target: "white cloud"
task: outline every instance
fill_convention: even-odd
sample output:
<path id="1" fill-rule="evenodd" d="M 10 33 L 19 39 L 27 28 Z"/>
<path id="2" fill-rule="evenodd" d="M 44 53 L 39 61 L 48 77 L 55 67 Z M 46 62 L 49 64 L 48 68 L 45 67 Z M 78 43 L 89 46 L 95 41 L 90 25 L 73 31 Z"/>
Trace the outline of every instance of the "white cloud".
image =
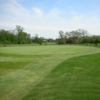
<path id="1" fill-rule="evenodd" d="M 22 16 L 30 14 L 28 13 L 30 12 L 17 2 L 17 0 L 6 0 L 8 1 L 4 3 L 2 7 L 2 8 L 5 12 L 6 13 L 13 14 L 11 15 Z"/>
<path id="2" fill-rule="evenodd" d="M 34 34 L 39 33 L 40 36 L 51 37 L 57 37 L 58 34 L 57 34 L 59 30 L 69 31 L 73 29 L 83 28 L 88 30 L 90 32 L 94 34 L 99 34 L 100 23 L 100 19 L 95 16 L 84 15 L 77 13 L 73 13 L 72 16 L 69 17 L 71 18 L 66 17 L 69 16 L 70 14 L 64 12 L 59 10 L 60 9 L 54 8 L 53 8 L 48 12 L 43 11 L 43 10 L 38 7 L 34 7 L 29 10 L 27 9 L 17 2 L 17 0 L 7 0 L 10 2 L 6 2 L 3 6 L 2 4 L 3 10 L 4 12 L 9 15 L 2 17 L 0 15 L 0 27 L 3 28 L 11 29 L 15 27 L 15 25 L 19 25 L 23 26 L 28 33 Z M 69 13 L 71 13 L 70 11 Z"/>
<path id="3" fill-rule="evenodd" d="M 40 17 L 44 16 L 43 15 L 43 12 L 40 8 L 34 7 L 32 9 L 34 13 L 35 14 Z"/>

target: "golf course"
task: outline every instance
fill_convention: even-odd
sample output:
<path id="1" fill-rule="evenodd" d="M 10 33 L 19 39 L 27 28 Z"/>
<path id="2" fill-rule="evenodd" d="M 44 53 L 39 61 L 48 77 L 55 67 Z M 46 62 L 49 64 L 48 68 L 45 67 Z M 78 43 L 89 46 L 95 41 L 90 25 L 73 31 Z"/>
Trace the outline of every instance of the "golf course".
<path id="1" fill-rule="evenodd" d="M 98 48 L 90 46 L 67 45 L 43 45 L 41 46 L 14 46 L 0 47 L 0 100 L 100 100 L 100 48 Z"/>

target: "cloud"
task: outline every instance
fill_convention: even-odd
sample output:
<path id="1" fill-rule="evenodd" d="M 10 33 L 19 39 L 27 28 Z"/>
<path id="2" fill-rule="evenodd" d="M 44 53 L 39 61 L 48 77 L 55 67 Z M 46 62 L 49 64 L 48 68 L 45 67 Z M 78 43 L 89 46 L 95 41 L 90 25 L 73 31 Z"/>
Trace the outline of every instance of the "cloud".
<path id="1" fill-rule="evenodd" d="M 43 12 L 40 8 L 34 7 L 32 9 L 34 13 L 35 14 L 40 17 L 44 16 L 43 15 Z"/>
<path id="2" fill-rule="evenodd" d="M 28 15 L 29 11 L 26 9 L 21 5 L 16 1 L 18 0 L 7 0 L 7 1 L 0 5 L 2 5 L 2 10 L 6 13 L 16 16 L 21 16 Z"/>
<path id="3" fill-rule="evenodd" d="M 100 20 L 97 16 L 93 15 L 92 17 L 89 15 L 84 15 L 80 13 L 74 12 L 76 11 L 68 11 L 70 12 L 63 11 L 59 10 L 61 9 L 56 8 L 52 8 L 47 12 L 43 10 L 39 7 L 34 6 L 30 9 L 27 8 L 23 6 L 16 0 L 6 0 L 8 1 L 1 4 L 0 5 L 1 10 L 2 8 L 2 17 L 0 14 L 0 28 L 4 28 L 11 29 L 15 28 L 15 25 L 20 25 L 24 27 L 27 32 L 32 34 L 33 35 L 37 33 L 41 36 L 48 37 L 52 37 L 54 38 L 58 36 L 58 34 L 57 34 L 59 30 L 69 31 L 75 29 L 82 28 L 86 29 L 91 33 L 99 34 Z M 5 15 L 3 15 L 4 12 Z"/>

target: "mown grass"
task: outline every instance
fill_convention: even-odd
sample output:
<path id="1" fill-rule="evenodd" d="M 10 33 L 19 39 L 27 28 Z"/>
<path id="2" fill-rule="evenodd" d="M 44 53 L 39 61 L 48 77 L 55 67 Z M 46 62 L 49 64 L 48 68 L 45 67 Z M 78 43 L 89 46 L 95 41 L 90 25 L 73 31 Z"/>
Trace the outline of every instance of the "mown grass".
<path id="1" fill-rule="evenodd" d="M 22 62 L 0 62 L 0 76 L 3 75 L 4 75 L 11 72 L 16 70 L 19 69 L 27 64 L 28 63 Z"/>
<path id="2" fill-rule="evenodd" d="M 37 85 L 36 85 L 32 91 L 30 91 L 29 95 L 25 96 L 23 100 L 100 100 L 100 54 L 95 54 L 91 55 L 79 57 L 76 57 L 65 61 L 59 65 L 53 70 L 50 72 L 48 76 Z"/>
<path id="3" fill-rule="evenodd" d="M 100 52 L 100 49 L 98 48 L 86 46 L 65 46 L 50 45 L 48 46 L 22 46 L 4 47 L 0 47 L 0 100 L 22 100 L 25 96 L 28 100 L 27 95 L 31 94 L 30 91 L 36 87 L 37 87 L 37 84 L 41 83 L 45 78 L 49 74 L 61 63 L 66 59 L 79 56 L 84 55 L 92 54 Z M 32 91 L 33 95 L 35 94 Z"/>

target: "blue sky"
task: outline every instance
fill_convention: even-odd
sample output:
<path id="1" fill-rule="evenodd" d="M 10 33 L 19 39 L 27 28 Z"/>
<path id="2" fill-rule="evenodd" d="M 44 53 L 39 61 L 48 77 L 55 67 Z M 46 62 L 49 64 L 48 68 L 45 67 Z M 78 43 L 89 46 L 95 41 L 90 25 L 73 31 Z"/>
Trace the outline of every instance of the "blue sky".
<path id="1" fill-rule="evenodd" d="M 100 8 L 100 4 L 99 6 L 100 2 L 100 0 L 19 0 L 20 3 L 22 3 L 22 5 L 30 9 L 30 8 L 34 6 L 38 6 L 39 7 L 44 9 L 42 10 L 48 11 L 53 8 L 57 7 L 58 9 L 65 10 L 71 10 L 69 9 L 78 11 L 83 12 L 88 12 L 94 10 L 100 10 L 97 8 Z"/>
<path id="2" fill-rule="evenodd" d="M 0 0 L 0 28 L 10 29 L 10 30 L 15 28 L 16 25 L 20 25 L 24 27 L 25 31 L 31 34 L 31 35 L 38 34 L 41 36 L 48 37 L 52 37 L 54 38 L 58 36 L 58 34 L 59 30 L 68 31 L 81 28 L 84 29 L 88 30 L 91 34 L 100 34 L 100 8 L 99 3 L 100 5 L 100 0 Z"/>

